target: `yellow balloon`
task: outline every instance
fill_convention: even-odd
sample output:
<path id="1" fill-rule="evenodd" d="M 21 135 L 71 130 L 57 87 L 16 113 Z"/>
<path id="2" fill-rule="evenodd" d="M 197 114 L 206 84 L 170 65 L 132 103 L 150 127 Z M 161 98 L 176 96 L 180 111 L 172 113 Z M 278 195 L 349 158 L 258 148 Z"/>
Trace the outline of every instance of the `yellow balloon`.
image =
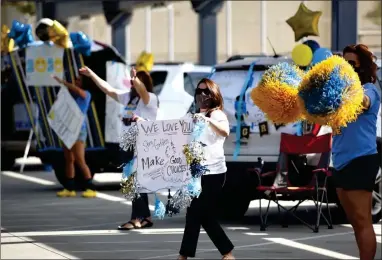
<path id="1" fill-rule="evenodd" d="M 48 33 L 51 41 L 55 44 L 61 47 L 65 48 L 69 48 L 70 44 L 70 40 L 68 31 L 67 31 L 63 25 L 58 22 L 59 21 L 54 20 L 52 26 L 48 28 Z"/>
<path id="2" fill-rule="evenodd" d="M 143 51 L 138 58 L 136 62 L 136 70 L 139 71 L 151 71 L 153 66 L 154 60 L 153 54 Z"/>
<path id="3" fill-rule="evenodd" d="M 308 66 L 311 62 L 313 58 L 313 53 L 310 47 L 304 44 L 298 44 L 300 45 L 296 45 L 292 51 L 292 59 L 296 65 L 301 66 Z"/>

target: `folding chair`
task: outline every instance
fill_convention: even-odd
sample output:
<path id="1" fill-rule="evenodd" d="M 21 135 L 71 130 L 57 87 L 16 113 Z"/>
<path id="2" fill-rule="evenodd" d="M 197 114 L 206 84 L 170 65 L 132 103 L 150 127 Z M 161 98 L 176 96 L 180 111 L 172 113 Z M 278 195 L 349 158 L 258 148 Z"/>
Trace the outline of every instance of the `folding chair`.
<path id="1" fill-rule="evenodd" d="M 292 215 L 316 233 L 319 231 L 321 216 L 325 219 L 329 229 L 333 229 L 330 211 L 328 203 L 327 188 L 327 178 L 331 175 L 329 168 L 332 138 L 331 134 L 316 136 L 311 135 L 303 136 L 298 136 L 282 133 L 280 144 L 280 153 L 276 171 L 272 172 L 263 173 L 256 171 L 259 178 L 259 185 L 257 189 L 261 195 L 260 198 L 260 217 L 261 223 L 260 230 L 265 231 L 267 227 L 267 221 L 271 200 L 277 204 L 279 216 L 281 216 L 280 208 L 284 210 L 284 216 Z M 317 212 L 316 217 L 316 221 L 314 225 L 309 224 L 296 215 L 296 211 L 301 203 L 307 200 L 313 200 Z M 296 167 L 293 159 L 312 154 L 318 155 L 318 163 L 306 167 L 307 161 L 303 163 L 304 167 Z M 307 178 L 305 184 L 294 185 L 290 180 L 290 167 L 295 168 L 292 170 L 298 174 L 297 178 Z M 279 201 L 286 201 L 298 201 L 296 205 L 288 209 L 280 204 Z M 266 187 L 265 179 L 273 176 L 273 185 Z M 268 200 L 268 205 L 264 214 L 261 201 L 263 199 Z M 322 212 L 322 205 L 325 201 L 328 214 L 328 219 Z M 301 168 L 310 169 L 302 174 Z M 324 174 L 318 177 L 319 172 Z M 323 181 L 318 178 L 323 176 Z"/>

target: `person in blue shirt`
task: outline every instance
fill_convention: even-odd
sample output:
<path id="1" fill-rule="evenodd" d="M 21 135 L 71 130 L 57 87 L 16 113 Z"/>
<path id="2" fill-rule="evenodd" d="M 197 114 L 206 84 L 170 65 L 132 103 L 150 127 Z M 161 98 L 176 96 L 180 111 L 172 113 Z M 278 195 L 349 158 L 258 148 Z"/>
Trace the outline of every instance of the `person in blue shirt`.
<path id="1" fill-rule="evenodd" d="M 58 192 L 56 196 L 63 197 L 72 197 L 76 196 L 75 187 L 75 183 L 74 179 L 75 175 L 75 168 L 74 163 L 76 163 L 83 173 L 86 185 L 85 190 L 82 194 L 83 197 L 88 198 L 92 198 L 96 196 L 95 188 L 92 182 L 92 177 L 91 172 L 85 160 L 85 147 L 87 136 L 87 127 L 86 120 L 84 120 L 77 140 L 73 146 L 69 149 L 64 146 L 65 166 L 66 180 L 64 184 L 64 189 Z M 86 115 L 88 111 L 91 99 L 91 95 L 89 91 L 82 89 L 82 81 L 81 77 L 78 77 L 73 84 L 54 76 L 53 78 L 59 83 L 64 86 L 68 88 L 69 91 L 83 114 Z"/>
<path id="2" fill-rule="evenodd" d="M 364 109 L 355 122 L 350 123 L 347 127 L 341 129 L 340 133 L 333 136 L 332 151 L 332 157 L 334 169 L 333 176 L 337 189 L 338 198 L 345 212 L 348 219 L 354 230 L 361 260 L 370 260 L 374 259 L 376 252 L 376 237 L 372 223 L 372 194 L 376 179 L 380 166 L 380 160 L 377 150 L 377 120 L 381 99 L 380 92 L 374 84 L 376 80 L 377 65 L 375 63 L 376 58 L 369 50 L 367 46 L 360 44 L 358 45 L 350 45 L 343 49 L 343 57 L 351 65 L 358 74 L 361 82 L 364 88 L 364 94 L 363 105 Z"/>

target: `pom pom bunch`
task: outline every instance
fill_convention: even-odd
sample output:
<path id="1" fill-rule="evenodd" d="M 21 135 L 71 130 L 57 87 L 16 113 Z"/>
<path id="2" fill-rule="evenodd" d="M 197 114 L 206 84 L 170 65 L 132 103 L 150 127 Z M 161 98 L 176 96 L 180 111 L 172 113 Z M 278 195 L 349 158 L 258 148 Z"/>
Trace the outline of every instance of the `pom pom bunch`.
<path id="1" fill-rule="evenodd" d="M 362 110 L 362 102 L 364 94 L 363 89 L 357 74 L 349 63 L 341 57 L 337 56 L 333 56 L 314 66 L 304 77 L 299 87 L 299 106 L 304 117 L 311 122 L 322 125 L 328 125 L 335 129 L 346 127 L 349 122 L 355 121 Z"/>
<path id="2" fill-rule="evenodd" d="M 315 65 L 305 74 L 296 67 L 285 63 L 281 63 L 273 66 L 265 72 L 257 87 L 252 90 L 251 97 L 256 105 L 266 114 L 269 119 L 275 123 L 291 123 L 303 119 L 316 124 L 331 126 L 335 132 L 342 127 L 346 127 L 348 123 L 355 121 L 362 110 L 362 102 L 364 94 L 363 89 L 357 74 L 346 60 L 338 56 L 332 56 Z"/>
<path id="3" fill-rule="evenodd" d="M 268 119 L 278 124 L 286 124 L 294 122 L 298 120 L 301 114 L 298 104 L 298 88 L 303 76 L 303 71 L 296 66 L 284 62 L 270 67 L 264 74 L 257 87 L 254 88 L 251 93 L 251 97 L 255 105 L 259 107 L 266 115 Z"/>

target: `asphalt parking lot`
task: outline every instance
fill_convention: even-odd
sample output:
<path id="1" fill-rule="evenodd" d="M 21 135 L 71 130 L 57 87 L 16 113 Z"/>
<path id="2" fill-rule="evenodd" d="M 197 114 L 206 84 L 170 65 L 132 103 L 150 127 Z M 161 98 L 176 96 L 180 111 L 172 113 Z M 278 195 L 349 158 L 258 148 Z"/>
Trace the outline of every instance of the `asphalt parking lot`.
<path id="1" fill-rule="evenodd" d="M 115 228 L 120 224 L 129 220 L 131 207 L 131 203 L 123 199 L 118 189 L 118 175 L 100 175 L 95 177 L 99 191 L 96 199 L 82 199 L 78 193 L 76 198 L 57 198 L 54 193 L 60 189 L 52 172 L 25 172 L 21 174 L 14 172 L 1 172 L 1 225 L 2 229 L 1 242 L 1 259 L 102 259 L 176 259 L 184 227 L 184 213 L 174 217 L 155 221 L 154 228 L 120 232 Z M 292 221 L 287 229 L 276 224 L 271 226 L 264 232 L 259 232 L 258 202 L 254 201 L 243 219 L 233 222 L 224 222 L 223 226 L 236 247 L 233 255 L 240 259 L 358 259 L 358 254 L 352 230 L 345 222 L 337 220 L 333 230 L 321 225 L 320 233 L 314 233 L 304 226 Z M 201 232 L 196 259 L 217 259 L 221 257 L 206 234 Z M 375 225 L 378 243 L 377 259 L 381 259 L 381 223 Z M 307 206 L 301 209 L 302 213 L 306 212 Z M 331 212 L 335 214 L 336 207 Z"/>

